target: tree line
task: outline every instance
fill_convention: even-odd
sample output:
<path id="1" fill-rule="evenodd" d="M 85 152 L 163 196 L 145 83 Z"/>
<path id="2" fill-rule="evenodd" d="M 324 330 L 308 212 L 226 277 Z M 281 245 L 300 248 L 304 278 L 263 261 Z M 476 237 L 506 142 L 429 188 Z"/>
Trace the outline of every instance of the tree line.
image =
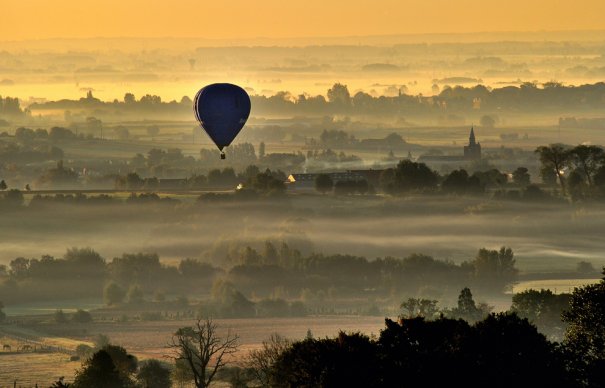
<path id="1" fill-rule="evenodd" d="M 293 300 L 301 300 L 302 295 L 310 302 L 321 294 L 339 298 L 355 296 L 386 296 L 394 294 L 415 294 L 424 286 L 433 284 L 445 289 L 459 289 L 467 285 L 486 293 L 502 293 L 515 280 L 517 272 L 513 250 L 504 247 L 499 250 L 480 249 L 474 258 L 460 264 L 435 259 L 429 256 L 416 254 L 403 258 L 388 257 L 371 260 L 357 256 L 312 254 L 306 257 L 284 243 L 278 250 L 271 242 L 266 242 L 264 251 L 260 253 L 249 247 L 230 254 L 231 268 L 221 268 L 194 259 L 182 259 L 177 266 L 163 264 L 157 254 L 125 254 L 108 261 L 91 248 L 71 248 L 60 258 L 45 255 L 38 259 L 19 257 L 12 260 L 8 266 L 0 266 L 0 288 L 5 302 L 13 303 L 71 297 L 76 294 L 82 297 L 100 297 L 104 293 L 107 304 L 111 305 L 123 303 L 127 295 L 136 302 L 142 300 L 144 294 L 150 302 L 156 293 L 194 295 L 209 289 L 214 289 L 212 300 L 202 308 L 219 309 L 242 305 L 254 305 L 244 295 L 255 295 L 276 299 L 275 290 L 282 290 L 282 295 L 291 295 Z M 280 306 L 267 304 L 259 306 L 270 310 Z M 70 287 L 56 288 L 56 282 L 63 282 Z"/>
<path id="2" fill-rule="evenodd" d="M 71 385 L 62 378 L 51 387 L 107 387 L 108 380 L 112 387 L 168 387 L 173 383 L 182 384 L 190 382 L 197 388 L 205 388 L 219 380 L 240 387 L 290 387 L 294 386 L 323 387 L 345 386 L 356 387 L 413 386 L 441 387 L 446 385 L 476 387 L 601 387 L 604 380 L 605 344 L 605 278 L 599 283 L 578 288 L 570 296 L 561 317 L 567 325 L 562 342 L 553 342 L 539 332 L 529 319 L 518 316 L 517 312 L 491 313 L 466 320 L 455 315 L 434 317 L 413 312 L 425 302 L 409 300 L 402 304 L 402 315 L 397 319 L 386 318 L 384 328 L 379 335 L 370 337 L 359 332 L 341 332 L 335 337 L 315 338 L 309 329 L 306 338 L 292 341 L 275 333 L 257 349 L 251 351 L 239 365 L 229 366 L 229 358 L 239 351 L 239 338 L 236 333 L 218 334 L 217 326 L 211 318 L 198 318 L 193 325 L 176 330 L 166 349 L 172 364 L 151 360 L 141 363 L 123 348 L 106 342 L 91 349 Z M 471 313 L 477 309 L 469 289 L 465 287 L 460 294 L 458 306 L 450 311 Z M 428 311 L 426 304 L 419 311 Z"/>
<path id="3" fill-rule="evenodd" d="M 566 86 L 556 82 L 548 82 L 542 85 L 526 82 L 518 86 L 506 86 L 498 88 L 491 88 L 480 84 L 472 87 L 454 86 L 444 86 L 442 90 L 433 96 L 409 95 L 403 90 L 395 96 L 374 96 L 362 91 L 351 94 L 346 85 L 336 83 L 323 95 L 312 96 L 307 94 L 293 95 L 285 90 L 271 96 L 251 95 L 251 101 L 256 110 L 265 114 L 274 113 L 297 115 L 306 114 L 315 115 L 338 114 L 387 115 L 422 115 L 456 113 L 470 113 L 479 110 L 485 112 L 523 112 L 530 113 L 546 111 L 556 111 L 562 108 L 583 110 L 600 108 L 605 94 L 605 83 L 601 82 L 577 86 Z M 180 101 L 163 102 L 160 96 L 146 95 L 138 99 L 131 93 L 126 93 L 122 100 L 103 102 L 91 95 L 77 100 L 64 100 L 33 104 L 28 108 L 33 111 L 40 109 L 80 109 L 85 108 L 119 112 L 136 112 L 166 114 L 189 113 L 192 105 L 191 99 L 185 95 Z"/>

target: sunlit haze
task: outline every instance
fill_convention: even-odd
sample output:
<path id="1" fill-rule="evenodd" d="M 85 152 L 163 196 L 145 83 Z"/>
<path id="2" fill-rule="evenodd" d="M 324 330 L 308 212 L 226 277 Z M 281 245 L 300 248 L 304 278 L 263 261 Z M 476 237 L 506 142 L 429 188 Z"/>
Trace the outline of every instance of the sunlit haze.
<path id="1" fill-rule="evenodd" d="M 0 0 L 0 387 L 106 388 L 331 387 L 602 388 L 605 360 L 605 148 L 605 0 Z"/>
<path id="2" fill-rule="evenodd" d="M 196 37 L 218 39 L 240 39 L 260 37 L 275 38 L 435 33 L 461 33 L 491 31 L 585 30 L 603 29 L 605 3 L 601 0 L 511 0 L 507 1 L 485 0 L 366 0 L 336 1 L 314 0 L 304 1 L 260 0 L 203 1 L 187 0 L 159 1 L 135 0 L 93 0 L 87 1 L 3 0 L 0 18 L 1 40 L 103 37 Z"/>

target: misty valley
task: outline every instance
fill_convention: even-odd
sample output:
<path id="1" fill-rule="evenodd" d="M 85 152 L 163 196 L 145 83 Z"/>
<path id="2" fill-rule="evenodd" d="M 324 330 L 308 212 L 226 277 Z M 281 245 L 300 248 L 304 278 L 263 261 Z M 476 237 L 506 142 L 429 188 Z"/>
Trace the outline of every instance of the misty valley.
<path id="1" fill-rule="evenodd" d="M 605 46 L 599 33 L 558 32 L 556 41 L 542 39 L 541 33 L 425 37 L 421 42 L 412 37 L 319 38 L 312 44 L 256 41 L 242 46 L 185 39 L 57 39 L 4 42 L 0 56 L 0 387 L 393 387 L 397 386 L 600 387 L 605 379 L 605 272 L 605 82 Z M 250 99 L 250 116 L 236 122 L 244 127 L 232 144 L 217 143 L 198 113 L 201 96 L 194 89 L 222 78 L 242 86 L 237 105 Z"/>

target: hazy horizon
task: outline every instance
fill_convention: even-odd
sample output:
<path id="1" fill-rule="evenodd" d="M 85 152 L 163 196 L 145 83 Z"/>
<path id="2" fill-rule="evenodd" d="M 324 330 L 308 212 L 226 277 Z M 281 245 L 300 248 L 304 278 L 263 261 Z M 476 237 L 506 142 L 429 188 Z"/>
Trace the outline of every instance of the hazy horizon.
<path id="1" fill-rule="evenodd" d="M 79 2 L 63 0 L 50 3 L 38 0 L 24 2 L 12 0 L 6 2 L 3 11 L 6 16 L 4 39 L 22 39 L 46 37 L 139 36 L 199 36 L 229 39 L 248 37 L 334 36 L 367 34 L 384 35 L 407 33 L 441 33 L 458 32 L 603 29 L 601 15 L 605 13 L 605 3 L 599 0 L 561 1 L 555 3 L 545 0 L 531 1 L 514 0 L 502 3 L 473 0 L 444 1 L 440 0 L 410 1 L 405 2 L 390 0 L 369 3 L 361 0 L 349 1 L 344 8 L 341 4 L 315 0 L 288 4 L 275 0 L 267 0 L 253 3 L 243 0 L 234 0 L 229 3 L 185 0 L 151 3 L 139 0 L 124 2 L 114 0 Z M 543 17 L 546 9 L 549 17 Z"/>
<path id="2" fill-rule="evenodd" d="M 577 329 L 593 316 L 596 329 L 605 315 L 605 281 L 601 282 L 605 244 L 605 0 L 363 0 L 337 1 L 229 0 L 0 0 L 0 386 L 96 388 L 95 381 L 114 388 L 191 387 L 196 374 L 213 370 L 197 387 L 334 386 L 401 386 L 402 376 L 410 385 L 480 387 L 487 385 L 585 387 L 605 361 L 602 347 L 593 351 L 601 358 L 578 357 L 587 343 L 604 344 L 603 329 L 596 340 Z M 226 358 L 205 356 L 225 345 Z"/>

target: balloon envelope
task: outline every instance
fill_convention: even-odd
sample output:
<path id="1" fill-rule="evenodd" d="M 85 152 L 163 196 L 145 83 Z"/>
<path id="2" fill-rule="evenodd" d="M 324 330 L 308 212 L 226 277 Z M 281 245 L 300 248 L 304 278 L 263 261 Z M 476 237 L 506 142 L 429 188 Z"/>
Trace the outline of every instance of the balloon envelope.
<path id="1" fill-rule="evenodd" d="M 206 86 L 199 91 L 195 97 L 194 106 L 196 117 L 199 122 L 209 136 L 221 151 L 225 147 L 231 144 L 231 143 L 246 123 L 250 113 L 251 105 L 250 99 L 245 90 L 236 85 L 225 83 L 217 83 Z"/>

